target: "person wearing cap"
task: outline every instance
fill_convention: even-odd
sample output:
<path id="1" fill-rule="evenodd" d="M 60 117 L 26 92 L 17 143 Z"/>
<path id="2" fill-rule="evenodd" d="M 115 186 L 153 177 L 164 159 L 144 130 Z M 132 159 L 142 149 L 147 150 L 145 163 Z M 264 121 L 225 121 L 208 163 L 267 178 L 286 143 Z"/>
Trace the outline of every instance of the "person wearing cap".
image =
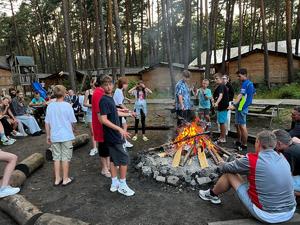
<path id="1" fill-rule="evenodd" d="M 192 117 L 191 114 L 191 110 L 192 106 L 191 103 L 190 90 L 188 84 L 190 77 L 191 76 L 189 71 L 185 70 L 182 73 L 182 79 L 178 81 L 175 87 L 175 99 L 177 118 L 177 126 L 181 125 L 185 122 L 190 122 Z"/>
<path id="2" fill-rule="evenodd" d="M 247 69 L 243 68 L 240 68 L 236 73 L 240 82 L 241 82 L 241 89 L 239 94 L 236 99 L 233 103 L 228 109 L 233 110 L 235 109 L 236 113 L 235 114 L 235 123 L 237 131 L 238 139 L 235 143 L 236 147 L 239 151 L 246 152 L 247 152 L 247 145 L 248 133 L 246 125 L 246 120 L 248 112 L 248 108 L 252 103 L 253 96 L 255 92 L 255 89 L 253 84 L 248 78 L 247 73 Z"/>

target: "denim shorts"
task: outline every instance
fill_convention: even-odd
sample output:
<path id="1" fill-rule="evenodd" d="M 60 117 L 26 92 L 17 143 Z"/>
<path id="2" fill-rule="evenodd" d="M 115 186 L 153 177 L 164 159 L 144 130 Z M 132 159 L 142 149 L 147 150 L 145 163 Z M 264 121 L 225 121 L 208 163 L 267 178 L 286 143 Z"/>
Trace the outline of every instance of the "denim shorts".
<path id="1" fill-rule="evenodd" d="M 240 111 L 236 110 L 235 119 L 235 124 L 242 125 L 246 125 L 246 123 L 247 113 L 243 111 Z"/>
<path id="2" fill-rule="evenodd" d="M 92 112 L 91 108 L 88 108 L 87 110 L 85 119 L 87 123 L 91 123 L 92 121 Z"/>
<path id="3" fill-rule="evenodd" d="M 255 212 L 253 208 L 253 204 L 248 194 L 248 190 L 249 186 L 248 183 L 244 183 L 240 185 L 236 191 L 238 197 L 243 204 L 253 217 L 254 217 L 259 220 L 261 220 L 260 219 Z"/>
<path id="4" fill-rule="evenodd" d="M 225 111 L 217 111 L 217 119 L 218 123 L 223 124 L 227 123 L 227 110 L 223 110 Z"/>
<path id="5" fill-rule="evenodd" d="M 293 176 L 293 186 L 295 191 L 300 192 L 300 176 L 299 175 L 297 176 Z"/>

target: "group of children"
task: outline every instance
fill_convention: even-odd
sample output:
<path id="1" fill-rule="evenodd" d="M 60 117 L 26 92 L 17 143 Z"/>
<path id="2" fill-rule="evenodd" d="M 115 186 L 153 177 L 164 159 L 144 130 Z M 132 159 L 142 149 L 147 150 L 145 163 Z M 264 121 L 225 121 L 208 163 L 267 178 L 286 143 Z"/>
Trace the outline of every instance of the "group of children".
<path id="1" fill-rule="evenodd" d="M 210 116 L 212 110 L 213 113 L 215 108 L 217 111 L 217 123 L 219 124 L 220 134 L 220 138 L 216 141 L 222 143 L 226 142 L 226 135 L 230 129 L 230 121 L 231 111 L 227 110 L 229 106 L 233 100 L 234 95 L 234 91 L 230 83 L 227 75 L 217 74 L 213 77 L 215 78 L 216 87 L 213 93 L 209 87 L 209 79 L 203 79 L 201 87 L 194 92 L 194 94 L 197 98 L 199 102 L 198 110 L 200 119 L 206 121 L 207 127 L 210 128 L 211 126 L 211 121 Z"/>
<path id="2" fill-rule="evenodd" d="M 99 152 L 101 168 L 101 174 L 107 177 L 111 177 L 112 182 L 110 192 L 118 192 L 126 196 L 130 196 L 134 195 L 134 191 L 127 186 L 126 179 L 127 168 L 129 161 L 129 156 L 126 148 L 133 145 L 126 140 L 131 137 L 127 130 L 126 117 L 135 117 L 135 134 L 132 140 L 136 141 L 138 137 L 138 129 L 139 119 L 142 123 L 143 141 L 149 141 L 145 134 L 145 120 L 147 113 L 147 108 L 146 99 L 147 95 L 153 92 L 141 82 L 127 92 L 135 96 L 134 112 L 130 111 L 124 104 L 125 97 L 124 92 L 128 86 L 128 82 L 126 78 L 120 78 L 117 83 L 118 87 L 113 94 L 114 86 L 111 76 L 103 76 L 101 79 L 97 78 L 92 81 L 90 90 L 87 90 L 85 94 L 84 105 L 87 109 L 86 119 L 90 124 L 93 141 L 93 148 L 89 155 L 94 155 Z M 56 101 L 48 105 L 46 113 L 45 123 L 47 138 L 47 143 L 51 144 L 51 148 L 53 152 L 54 168 L 55 177 L 54 186 L 60 185 L 65 186 L 70 184 L 75 180 L 69 174 L 69 163 L 72 157 L 72 140 L 75 138 L 73 132 L 76 121 L 75 115 L 71 105 L 64 100 L 66 89 L 60 85 L 56 85 L 53 90 Z M 61 173 L 61 166 L 62 168 L 62 176 Z"/>

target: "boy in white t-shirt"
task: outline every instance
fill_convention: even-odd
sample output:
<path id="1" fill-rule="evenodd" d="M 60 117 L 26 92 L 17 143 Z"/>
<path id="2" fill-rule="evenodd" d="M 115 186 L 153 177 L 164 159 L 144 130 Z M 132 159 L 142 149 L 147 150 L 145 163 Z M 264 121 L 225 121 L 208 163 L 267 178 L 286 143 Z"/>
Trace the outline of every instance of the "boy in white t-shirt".
<path id="1" fill-rule="evenodd" d="M 73 124 L 77 122 L 75 116 L 74 111 L 71 105 L 63 100 L 66 92 L 66 88 L 61 85 L 56 85 L 54 88 L 54 94 L 56 98 L 56 102 L 51 102 L 47 108 L 45 121 L 45 125 L 47 137 L 47 143 L 52 145 L 51 146 L 54 163 L 54 167 L 55 177 L 54 186 L 57 186 L 61 184 L 64 186 L 68 185 L 73 182 L 74 178 L 69 177 L 69 164 L 72 157 L 73 148 L 72 142 L 75 138 L 73 132 Z M 61 176 L 60 169 L 62 164 L 62 168 L 63 176 Z"/>

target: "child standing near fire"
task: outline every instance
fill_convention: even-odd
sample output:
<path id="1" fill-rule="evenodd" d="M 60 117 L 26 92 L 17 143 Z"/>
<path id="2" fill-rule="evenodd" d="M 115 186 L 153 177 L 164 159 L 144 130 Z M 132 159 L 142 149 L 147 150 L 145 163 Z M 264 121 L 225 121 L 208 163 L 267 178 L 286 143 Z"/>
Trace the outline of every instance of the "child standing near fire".
<path id="1" fill-rule="evenodd" d="M 201 120 L 205 120 L 207 125 L 207 129 L 211 127 L 210 117 L 211 101 L 212 97 L 212 93 L 210 89 L 208 88 L 209 84 L 209 80 L 207 79 L 203 79 L 202 83 L 202 87 L 196 90 L 195 96 L 197 96 L 199 101 L 199 117 Z"/>
<path id="2" fill-rule="evenodd" d="M 135 134 L 132 140 L 135 141 L 138 139 L 138 128 L 139 122 L 141 119 L 142 128 L 142 132 L 143 138 L 141 138 L 145 141 L 146 141 L 150 140 L 145 136 L 146 126 L 145 119 L 146 121 L 147 112 L 147 108 L 146 97 L 150 94 L 152 94 L 152 91 L 148 88 L 147 88 L 143 82 L 144 81 L 139 81 L 136 86 L 129 90 L 128 93 L 135 96 L 136 101 L 135 99 L 134 112 L 136 113 L 135 124 Z"/>

